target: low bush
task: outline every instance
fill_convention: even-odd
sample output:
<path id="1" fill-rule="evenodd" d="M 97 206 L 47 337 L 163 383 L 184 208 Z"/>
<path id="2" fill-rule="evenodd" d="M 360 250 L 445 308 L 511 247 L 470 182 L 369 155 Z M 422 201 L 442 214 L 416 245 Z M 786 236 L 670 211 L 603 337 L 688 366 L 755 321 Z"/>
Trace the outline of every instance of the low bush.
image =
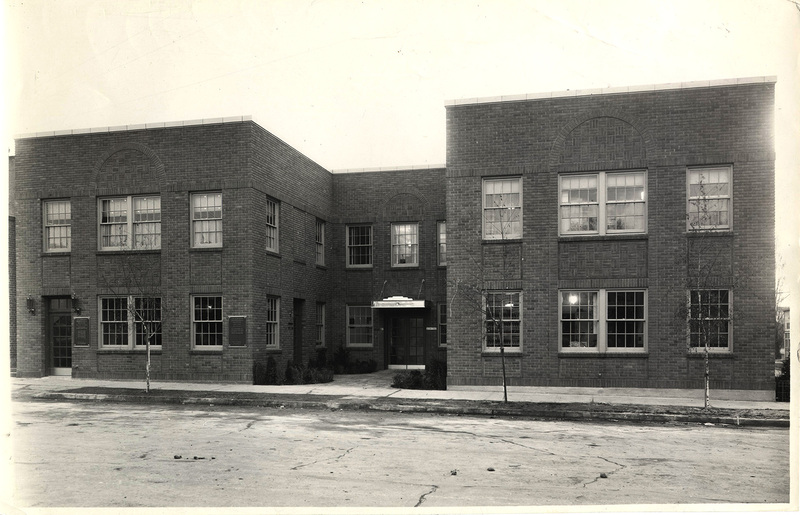
<path id="1" fill-rule="evenodd" d="M 424 373 L 418 370 L 405 371 L 395 374 L 391 387 L 406 389 L 446 390 L 446 381 L 447 371 L 446 362 L 439 360 L 433 360 L 426 368 Z"/>
<path id="2" fill-rule="evenodd" d="M 392 385 L 391 386 L 395 388 L 408 389 L 424 389 L 424 375 L 418 370 L 413 370 L 409 371 L 405 371 L 395 374 Z"/>

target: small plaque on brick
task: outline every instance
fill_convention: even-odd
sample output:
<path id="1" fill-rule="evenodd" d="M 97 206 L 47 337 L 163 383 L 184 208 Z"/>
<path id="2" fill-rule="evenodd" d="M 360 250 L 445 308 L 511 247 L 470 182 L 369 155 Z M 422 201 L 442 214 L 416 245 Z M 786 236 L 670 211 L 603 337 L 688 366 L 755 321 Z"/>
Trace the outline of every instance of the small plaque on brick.
<path id="1" fill-rule="evenodd" d="M 246 316 L 229 316 L 229 346 L 245 346 L 247 341 L 247 333 Z"/>
<path id="2" fill-rule="evenodd" d="M 88 347 L 90 344 L 89 317 L 75 317 L 73 320 L 73 346 L 78 347 Z"/>

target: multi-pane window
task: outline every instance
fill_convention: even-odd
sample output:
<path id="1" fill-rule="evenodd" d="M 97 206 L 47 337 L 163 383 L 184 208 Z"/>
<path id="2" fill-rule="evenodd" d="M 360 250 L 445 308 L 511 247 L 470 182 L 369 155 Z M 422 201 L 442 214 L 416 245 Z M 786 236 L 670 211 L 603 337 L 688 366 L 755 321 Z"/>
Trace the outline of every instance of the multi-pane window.
<path id="1" fill-rule="evenodd" d="M 493 239 L 518 239 L 522 237 L 522 178 L 504 178 L 502 179 L 484 179 L 483 184 L 483 238 L 488 240 Z"/>
<path id="2" fill-rule="evenodd" d="M 46 252 L 66 252 L 71 250 L 71 202 L 67 200 L 44 201 L 43 208 L 44 234 L 44 247 Z"/>
<path id="3" fill-rule="evenodd" d="M 266 249 L 273 252 L 279 252 L 279 204 L 275 201 L 267 198 L 266 203 Z"/>
<path id="4" fill-rule="evenodd" d="M 192 208 L 191 212 L 192 224 L 192 236 L 193 234 L 192 246 L 196 248 L 209 247 L 221 247 L 223 239 L 222 226 L 222 194 L 218 192 L 216 193 L 196 193 L 191 196 L 191 200 Z"/>
<path id="5" fill-rule="evenodd" d="M 484 327 L 485 337 L 484 341 L 485 349 L 493 351 L 501 348 L 517 350 L 521 349 L 521 292 L 487 292 L 485 300 Z"/>
<path id="6" fill-rule="evenodd" d="M 446 221 L 441 221 L 437 223 L 438 245 L 438 266 L 445 266 L 447 263 L 447 256 L 446 233 Z"/>
<path id="7" fill-rule="evenodd" d="M 560 235 L 583 234 L 646 233 L 646 172 L 601 172 L 596 174 L 566 175 L 560 176 L 559 199 Z"/>
<path id="8" fill-rule="evenodd" d="M 642 290 L 598 290 L 594 291 L 560 291 L 560 351 L 569 352 L 644 351 L 646 347 L 646 292 Z"/>
<path id="9" fill-rule="evenodd" d="M 715 229 L 729 229 L 731 225 L 731 167 L 717 167 L 711 168 L 688 169 L 688 230 Z"/>
<path id="10" fill-rule="evenodd" d="M 316 264 L 321 266 L 325 266 L 325 222 L 321 220 L 316 220 L 316 234 L 315 238 L 316 250 Z"/>
<path id="11" fill-rule="evenodd" d="M 101 250 L 160 249 L 161 245 L 161 201 L 160 196 L 127 196 L 129 197 L 107 198 L 99 200 L 99 246 Z"/>
<path id="12" fill-rule="evenodd" d="M 276 297 L 267 297 L 266 302 L 266 343 L 267 347 L 279 347 L 279 311 L 280 299 Z"/>
<path id="13" fill-rule="evenodd" d="M 372 226 L 367 225 L 361 226 L 347 226 L 347 266 L 355 268 L 358 267 L 372 267 Z"/>
<path id="14" fill-rule="evenodd" d="M 222 296 L 192 296 L 192 302 L 193 306 L 192 313 L 192 322 L 193 344 L 195 348 L 207 349 L 210 348 L 221 348 L 223 344 L 223 319 Z"/>
<path id="15" fill-rule="evenodd" d="M 690 295 L 689 326 L 690 334 L 690 347 L 699 350 L 707 348 L 711 351 L 726 351 L 730 350 L 731 295 L 729 290 L 691 290 Z"/>
<path id="16" fill-rule="evenodd" d="M 373 344 L 373 318 L 371 306 L 347 306 L 347 317 L 348 321 L 347 330 L 347 345 L 351 347 L 371 347 Z"/>
<path id="17" fill-rule="evenodd" d="M 316 346 L 321 347 L 325 347 L 325 333 L 326 307 L 325 303 L 318 302 L 316 305 Z"/>
<path id="18" fill-rule="evenodd" d="M 438 344 L 443 347 L 447 346 L 447 304 L 443 303 L 438 305 L 438 335 L 439 337 Z"/>
<path id="19" fill-rule="evenodd" d="M 392 224 L 391 229 L 391 265 L 394 267 L 403 267 L 418 266 L 419 262 L 418 247 L 418 237 L 419 225 L 416 223 L 409 223 L 405 224 Z"/>
<path id="20" fill-rule="evenodd" d="M 100 297 L 100 346 L 107 348 L 142 348 L 146 346 L 149 340 L 151 347 L 160 347 L 162 343 L 161 316 L 162 318 L 161 299 L 156 297 L 142 297 L 129 296 L 125 297 Z"/>

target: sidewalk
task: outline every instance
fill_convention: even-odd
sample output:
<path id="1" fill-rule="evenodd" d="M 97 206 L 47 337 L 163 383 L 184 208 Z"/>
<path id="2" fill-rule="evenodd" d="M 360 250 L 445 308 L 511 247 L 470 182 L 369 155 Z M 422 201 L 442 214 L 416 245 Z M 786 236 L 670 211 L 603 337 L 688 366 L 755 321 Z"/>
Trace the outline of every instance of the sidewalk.
<path id="1" fill-rule="evenodd" d="M 651 422 L 690 422 L 789 427 L 789 403 L 736 400 L 716 400 L 712 391 L 710 410 L 703 410 L 702 390 L 684 390 L 648 392 L 642 390 L 611 388 L 510 387 L 508 392 L 509 402 L 504 404 L 502 387 L 478 390 L 403 390 L 390 387 L 395 371 L 387 370 L 371 374 L 351 375 L 337 375 L 331 383 L 304 385 L 269 386 L 259 385 L 157 381 L 151 382 L 151 393 L 144 393 L 144 380 L 120 381 L 116 380 L 72 379 L 68 377 L 16 378 L 11 379 L 12 393 L 15 397 L 29 397 L 39 400 L 68 400 L 256 406 L 293 408 L 342 409 L 417 412 L 581 420 L 621 420 Z"/>

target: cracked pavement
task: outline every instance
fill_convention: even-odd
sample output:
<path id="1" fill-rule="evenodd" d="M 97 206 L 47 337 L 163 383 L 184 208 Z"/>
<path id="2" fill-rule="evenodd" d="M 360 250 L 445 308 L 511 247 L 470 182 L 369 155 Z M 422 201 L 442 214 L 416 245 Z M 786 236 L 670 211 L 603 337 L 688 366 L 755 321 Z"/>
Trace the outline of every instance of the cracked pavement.
<path id="1" fill-rule="evenodd" d="M 14 402 L 10 435 L 16 487 L 11 505 L 26 507 L 68 507 L 331 506 L 368 507 L 515 506 L 710 503 L 784 503 L 789 501 L 789 430 L 784 428 L 751 428 L 689 424 L 643 424 L 543 421 L 412 413 L 388 413 L 265 408 L 49 402 Z"/>

